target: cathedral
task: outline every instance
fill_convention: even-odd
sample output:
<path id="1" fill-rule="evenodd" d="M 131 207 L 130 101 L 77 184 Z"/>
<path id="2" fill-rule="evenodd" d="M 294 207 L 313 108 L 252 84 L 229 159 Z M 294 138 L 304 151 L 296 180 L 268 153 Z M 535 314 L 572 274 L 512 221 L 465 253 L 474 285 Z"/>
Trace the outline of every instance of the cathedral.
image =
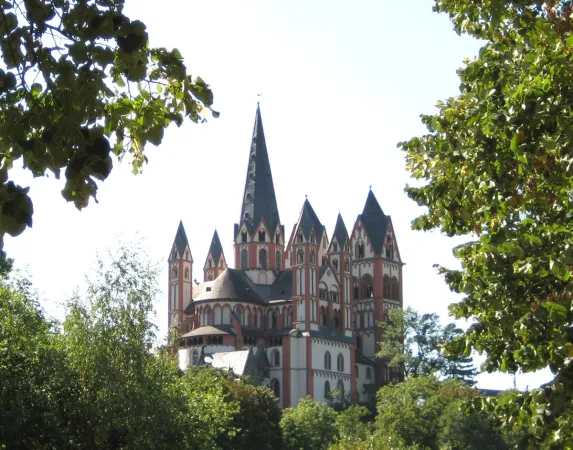
<path id="1" fill-rule="evenodd" d="M 376 390 L 386 383 L 400 379 L 401 374 L 385 366 L 384 362 L 375 358 L 380 335 L 376 323 L 386 320 L 389 308 L 402 308 L 402 263 L 390 216 L 385 215 L 373 192 L 368 192 L 362 213 L 358 215 L 349 233 L 340 213 L 330 237 L 309 201 L 305 199 L 296 223 L 288 236 L 280 219 L 260 110 L 257 106 L 240 217 L 234 228 L 234 268 L 229 267 L 216 230 L 202 269 L 202 283 L 193 272 L 193 257 L 183 224 L 179 225 L 169 258 L 168 322 L 181 334 L 178 353 L 180 366 L 183 371 L 192 365 L 207 364 L 232 370 L 239 376 L 247 375 L 272 389 L 283 408 L 297 405 L 299 399 L 309 395 L 319 402 L 331 398 L 368 404 L 374 401 Z"/>

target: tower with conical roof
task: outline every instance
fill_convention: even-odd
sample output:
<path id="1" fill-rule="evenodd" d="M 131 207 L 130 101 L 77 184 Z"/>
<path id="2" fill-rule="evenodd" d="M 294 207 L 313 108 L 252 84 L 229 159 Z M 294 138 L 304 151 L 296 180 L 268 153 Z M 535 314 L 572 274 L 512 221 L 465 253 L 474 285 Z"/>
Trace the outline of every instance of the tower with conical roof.
<path id="1" fill-rule="evenodd" d="M 184 331 L 183 312 L 185 308 L 191 300 L 192 290 L 192 269 L 193 261 L 189 244 L 182 221 L 180 221 L 172 247 L 168 260 L 169 281 L 168 290 L 168 324 L 169 328 L 174 327 L 178 328 L 181 332 Z"/>
<path id="2" fill-rule="evenodd" d="M 353 288 L 355 312 L 355 332 L 358 350 L 368 358 L 374 359 L 377 351 L 377 346 L 381 339 L 380 330 L 375 323 L 386 320 L 389 308 L 402 307 L 402 265 L 390 216 L 385 215 L 374 193 L 370 190 L 362 213 L 358 216 L 353 230 L 351 239 L 354 253 L 353 263 L 354 273 L 358 275 L 355 279 Z M 394 373 L 380 360 L 376 360 L 375 382 L 377 386 L 396 380 L 402 377 L 401 373 Z"/>
<path id="3" fill-rule="evenodd" d="M 235 267 L 246 271 L 247 275 L 257 284 L 272 284 L 275 280 L 278 272 L 284 267 L 284 228 L 281 224 L 277 204 L 262 120 L 260 106 L 257 106 L 249 157 L 245 186 L 239 222 L 235 226 Z"/>
<path id="4" fill-rule="evenodd" d="M 216 230 L 215 230 L 204 266 L 204 281 L 211 281 L 217 278 L 227 267 L 227 266 L 223 250 L 219 236 Z"/>

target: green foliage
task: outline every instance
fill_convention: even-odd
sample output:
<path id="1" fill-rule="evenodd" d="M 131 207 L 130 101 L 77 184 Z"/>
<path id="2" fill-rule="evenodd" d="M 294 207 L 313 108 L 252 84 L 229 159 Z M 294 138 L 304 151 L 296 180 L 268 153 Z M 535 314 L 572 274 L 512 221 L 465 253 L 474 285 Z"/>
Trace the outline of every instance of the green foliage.
<path id="1" fill-rule="evenodd" d="M 232 418 L 238 407 L 227 401 L 223 383 L 209 383 L 198 387 L 187 377 L 182 377 L 173 356 L 162 352 L 152 353 L 155 339 L 151 316 L 157 288 L 155 284 L 156 270 L 137 246 L 131 244 L 120 247 L 118 251 L 99 261 L 95 275 L 89 279 L 85 296 L 75 295 L 69 302 L 67 315 L 61 330 L 43 317 L 35 303 L 26 296 L 26 290 L 14 288 L 0 281 L 0 427 L 0 448 L 53 449 L 67 448 L 80 449 L 218 449 L 221 434 L 233 433 Z"/>
<path id="2" fill-rule="evenodd" d="M 376 442 L 377 448 L 394 448 L 403 449 L 408 448 L 431 449 L 504 449 L 508 448 L 497 423 L 492 419 L 481 413 L 467 413 L 464 403 L 478 397 L 477 391 L 460 380 L 447 380 L 441 383 L 433 376 L 421 375 L 417 377 L 412 377 L 401 383 L 382 387 L 377 394 Z"/>
<path id="3" fill-rule="evenodd" d="M 370 410 L 364 406 L 354 404 L 339 413 L 337 417 L 337 423 L 338 433 L 340 437 L 340 441 L 333 448 L 331 445 L 330 449 L 337 448 L 352 448 L 357 450 L 361 448 L 370 448 L 373 428 L 372 423 L 368 421 L 371 415 Z"/>
<path id="4" fill-rule="evenodd" d="M 472 384 L 477 372 L 472 363 L 471 356 L 444 353 L 443 346 L 463 332 L 452 323 L 445 326 L 440 325 L 440 320 L 438 314 L 421 314 L 410 307 L 406 309 L 393 308 L 389 312 L 388 321 L 378 323 L 381 330 L 381 339 L 377 356 L 387 361 L 389 366 L 399 370 L 403 368 L 406 377 L 415 377 L 421 375 L 439 374 L 446 378 L 460 379 Z"/>
<path id="5" fill-rule="evenodd" d="M 461 261 L 462 270 L 440 269 L 450 287 L 466 297 L 450 309 L 457 318 L 472 318 L 476 323 L 450 347 L 454 353 L 469 355 L 473 348 L 488 355 L 483 367 L 486 371 L 529 372 L 549 367 L 556 377 L 550 386 L 499 404 L 496 411 L 508 426 L 527 426 L 536 440 L 561 448 L 573 446 L 573 336 L 571 332 L 573 317 L 571 270 L 573 263 L 573 199 L 571 192 L 573 185 L 573 72 L 570 65 L 573 48 L 573 28 L 571 2 L 531 0 L 480 1 L 464 0 L 436 0 L 436 10 L 449 14 L 457 32 L 481 38 L 485 43 L 475 60 L 467 60 L 459 72 L 461 82 L 459 95 L 438 103 L 437 114 L 421 116 L 429 134 L 399 144 L 407 154 L 407 165 L 413 176 L 426 184 L 407 188 L 408 195 L 428 211 L 414 221 L 414 229 L 438 229 L 449 236 L 473 234 L 475 240 L 455 249 L 455 255 Z M 487 408 L 495 408 L 495 400 Z"/>
<path id="6" fill-rule="evenodd" d="M 131 157 L 134 173 L 140 171 L 147 160 L 144 150 L 147 143 L 160 144 L 166 127 L 173 121 L 179 126 L 186 116 L 195 122 L 203 121 L 209 111 L 216 117 L 218 113 L 211 110 L 213 95 L 207 84 L 199 77 L 193 79 L 188 75 L 178 49 L 150 48 L 145 23 L 133 21 L 123 14 L 124 0 L 40 0 L 18 1 L 2 0 L 0 11 L 0 152 L 3 156 L 0 166 L 0 247 L 5 233 L 15 236 L 32 224 L 33 207 L 27 188 L 19 187 L 7 178 L 15 160 L 22 159 L 23 166 L 35 176 L 42 176 L 50 172 L 59 177 L 63 169 L 67 181 L 61 195 L 81 210 L 96 194 L 98 181 L 106 180 L 112 169 L 112 153 L 120 159 L 127 155 Z"/>
<path id="7" fill-rule="evenodd" d="M 329 446 L 338 440 L 337 419 L 337 412 L 330 406 L 314 401 L 310 396 L 300 400 L 296 408 L 287 408 L 283 410 L 283 414 L 280 423 L 283 435 L 283 448 L 286 450 L 326 450 Z"/>

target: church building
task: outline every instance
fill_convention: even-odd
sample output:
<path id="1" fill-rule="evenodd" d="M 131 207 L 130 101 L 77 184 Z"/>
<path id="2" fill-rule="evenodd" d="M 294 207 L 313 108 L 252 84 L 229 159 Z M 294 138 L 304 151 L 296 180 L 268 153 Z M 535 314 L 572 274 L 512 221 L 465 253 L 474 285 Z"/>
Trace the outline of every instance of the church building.
<path id="1" fill-rule="evenodd" d="M 349 233 L 341 215 L 337 217 L 335 228 L 330 236 L 309 201 L 305 199 L 296 223 L 288 236 L 280 218 L 260 111 L 257 107 L 240 216 L 234 227 L 234 269 L 229 266 L 216 230 L 199 276 L 183 224 L 179 225 L 169 258 L 168 322 L 181 333 L 179 359 L 181 370 L 208 361 L 217 361 L 220 367 L 233 367 L 269 386 L 284 407 L 297 406 L 299 399 L 309 395 L 319 402 L 335 396 L 361 403 L 373 402 L 377 388 L 402 376 L 374 357 L 380 336 L 376 323 L 386 320 L 389 308 L 402 308 L 402 263 L 390 216 L 385 215 L 373 192 L 368 191 L 362 213 L 358 215 Z"/>

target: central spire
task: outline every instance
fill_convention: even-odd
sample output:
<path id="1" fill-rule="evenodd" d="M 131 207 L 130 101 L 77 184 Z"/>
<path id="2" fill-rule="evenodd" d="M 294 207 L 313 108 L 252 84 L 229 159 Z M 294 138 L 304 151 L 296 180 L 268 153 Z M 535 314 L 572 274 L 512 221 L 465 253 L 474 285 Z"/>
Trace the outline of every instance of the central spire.
<path id="1" fill-rule="evenodd" d="M 251 145 L 247 175 L 241 213 L 240 223 L 245 220 L 250 232 L 253 233 L 262 219 L 271 233 L 273 232 L 279 220 L 280 222 L 270 165 L 266 144 L 259 104 L 257 106 L 255 121 Z"/>

